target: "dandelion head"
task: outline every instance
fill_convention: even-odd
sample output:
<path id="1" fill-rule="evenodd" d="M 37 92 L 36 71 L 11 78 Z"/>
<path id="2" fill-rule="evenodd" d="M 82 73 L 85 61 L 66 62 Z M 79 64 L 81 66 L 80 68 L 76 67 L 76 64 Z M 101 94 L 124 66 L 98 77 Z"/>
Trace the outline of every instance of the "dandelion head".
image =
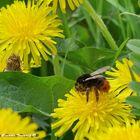
<path id="1" fill-rule="evenodd" d="M 75 8 L 80 6 L 80 4 L 82 4 L 84 0 L 53 0 L 53 9 L 54 13 L 55 13 L 58 7 L 58 5 L 59 5 L 62 12 L 65 13 L 66 12 L 66 8 L 67 4 L 68 4 L 71 10 L 74 10 Z"/>
<path id="2" fill-rule="evenodd" d="M 25 138 L 24 136 L 16 137 L 17 136 L 9 137 L 0 137 L 0 140 L 26 140 L 24 139 L 33 140 L 39 140 L 45 137 L 46 135 L 44 131 L 40 131 L 36 129 L 38 129 L 38 125 L 35 123 L 31 122 L 30 118 L 29 117 L 21 118 L 21 116 L 16 112 L 15 112 L 8 108 L 9 109 L 2 108 L 4 109 L 0 109 L 0 132 L 1 136 L 3 134 L 15 135 L 14 134 L 16 135 L 21 134 L 29 135 L 30 136 Z M 32 138 L 31 136 L 32 134 Z"/>
<path id="3" fill-rule="evenodd" d="M 111 87 L 111 91 L 112 91 L 119 97 L 117 98 L 123 99 L 127 99 L 125 98 L 129 96 L 130 95 L 135 94 L 128 86 L 128 85 L 133 79 L 132 80 L 132 75 L 130 69 L 132 67 L 133 63 L 129 60 L 126 58 L 125 58 L 121 61 L 116 61 L 116 68 L 111 68 L 111 71 L 107 71 L 106 73 L 108 77 L 108 81 L 109 81 Z M 140 77 L 134 72 L 132 71 L 133 74 L 135 79 L 137 80 L 135 81 L 140 81 Z"/>
<path id="4" fill-rule="evenodd" d="M 69 94 L 66 94 L 66 100 L 60 99 L 58 101 L 58 107 L 54 109 L 54 113 L 51 114 L 52 117 L 56 119 L 52 126 L 53 129 L 57 128 L 58 129 L 55 134 L 55 135 L 59 137 L 63 135 L 64 133 L 70 129 L 72 129 L 72 130 L 75 135 L 75 136 L 74 140 L 82 140 L 90 134 L 90 133 L 95 134 L 94 139 L 96 136 L 96 132 L 101 131 L 106 131 L 106 128 L 109 127 L 119 125 L 121 125 L 125 122 L 123 121 L 127 119 L 130 117 L 130 113 L 131 109 L 130 106 L 119 100 L 115 97 L 114 97 L 112 93 L 106 93 L 98 92 L 99 95 L 98 102 L 96 96 L 94 89 L 90 91 L 88 102 L 85 94 L 81 94 L 74 89 L 72 89 Z"/>
<path id="5" fill-rule="evenodd" d="M 41 65 L 41 60 L 42 56 L 47 62 L 48 58 L 48 55 L 55 55 L 57 52 L 56 46 L 56 42 L 54 41 L 54 37 L 63 37 L 62 30 L 58 28 L 61 23 L 61 22 L 57 17 L 56 15 L 51 15 L 52 9 L 51 7 L 47 6 L 47 4 L 45 1 L 40 3 L 41 2 L 36 2 L 33 0 L 32 1 L 28 0 L 27 5 L 24 1 L 20 1 L 16 0 L 13 4 L 9 5 L 7 5 L 6 9 L 5 7 L 1 8 L 0 13 L 0 55 L 2 55 L 2 57 L 0 57 L 1 69 L 4 68 L 8 59 L 13 53 L 18 55 L 23 63 L 23 67 L 26 71 L 31 65 L 31 61 L 33 61 L 35 66 L 38 67 Z"/>
<path id="6" fill-rule="evenodd" d="M 123 127 L 118 126 L 114 127 L 108 129 L 106 133 L 100 134 L 100 139 L 98 140 L 112 140 L 113 137 L 113 140 L 125 140 L 123 139 L 130 140 L 138 140 L 140 137 L 140 132 L 139 134 L 140 130 L 140 121 L 135 121 L 135 120 L 132 122 L 126 122 L 126 126 L 121 126 Z"/>

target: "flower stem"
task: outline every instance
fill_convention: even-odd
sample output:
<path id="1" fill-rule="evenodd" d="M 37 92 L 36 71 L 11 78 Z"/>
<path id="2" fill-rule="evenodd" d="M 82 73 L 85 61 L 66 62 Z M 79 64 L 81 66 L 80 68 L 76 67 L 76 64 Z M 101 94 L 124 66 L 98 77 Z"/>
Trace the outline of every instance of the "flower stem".
<path id="1" fill-rule="evenodd" d="M 84 7 L 91 16 L 92 18 L 99 28 L 104 37 L 108 43 L 111 49 L 112 47 L 113 50 L 117 50 L 118 48 L 118 47 L 115 41 L 111 35 L 109 31 L 103 21 L 100 17 L 96 12 L 89 2 L 88 0 L 85 0 L 83 4 Z"/>
<path id="2" fill-rule="evenodd" d="M 64 30 L 65 38 L 70 38 L 71 36 L 70 28 L 69 27 L 66 14 L 64 14 L 64 13 L 60 11 L 60 16 L 62 17 L 63 21 Z"/>
<path id="3" fill-rule="evenodd" d="M 61 75 L 61 70 L 59 62 L 59 56 L 58 55 L 54 55 L 53 58 L 53 62 L 54 74 L 57 75 Z"/>
<path id="4" fill-rule="evenodd" d="M 51 136 L 51 140 L 57 140 L 57 136 L 56 138 L 54 134 L 55 132 L 53 129 L 52 131 Z"/>

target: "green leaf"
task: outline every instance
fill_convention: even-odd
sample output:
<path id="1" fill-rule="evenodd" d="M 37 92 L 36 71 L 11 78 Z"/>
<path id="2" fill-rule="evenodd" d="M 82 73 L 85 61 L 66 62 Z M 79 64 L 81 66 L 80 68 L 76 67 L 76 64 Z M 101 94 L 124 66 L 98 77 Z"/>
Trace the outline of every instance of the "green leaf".
<path id="1" fill-rule="evenodd" d="M 127 47 L 133 52 L 137 54 L 140 54 L 140 40 L 138 39 L 131 39 L 133 40 L 129 40 L 127 44 Z"/>
<path id="2" fill-rule="evenodd" d="M 74 135 L 71 130 L 67 131 L 66 134 L 62 137 L 63 138 L 59 140 L 73 140 L 74 139 Z"/>
<path id="3" fill-rule="evenodd" d="M 0 8 L 9 4 L 13 3 L 13 0 L 0 0 Z"/>
<path id="4" fill-rule="evenodd" d="M 129 57 L 129 58 L 133 63 L 133 65 L 132 69 L 140 76 L 140 55 L 139 55 L 135 53 L 131 53 Z"/>
<path id="5" fill-rule="evenodd" d="M 130 53 L 132 54 L 128 57 L 133 61 L 133 63 L 139 67 L 140 67 L 140 55 L 139 55 L 135 53 Z"/>
<path id="6" fill-rule="evenodd" d="M 26 74 L 19 72 L 3 72 L 5 73 L 0 73 L 0 107 L 11 107 L 15 110 L 20 111 L 25 111 L 29 110 L 34 111 L 44 112 L 44 114 L 49 113 L 51 113 L 53 109 L 57 104 L 57 100 L 60 98 L 64 98 L 64 94 L 68 92 L 73 86 L 74 82 L 63 77 L 55 76 L 44 77 L 40 77 L 34 76 L 30 74 Z"/>
<path id="7" fill-rule="evenodd" d="M 25 105 L 27 106 L 23 106 L 23 110 L 20 110 L 19 113 L 26 113 L 30 112 L 31 113 L 38 114 L 42 115 L 49 116 L 49 114 L 45 112 L 43 112 L 40 110 L 31 105 Z M 22 106 L 19 104 L 19 109 L 20 107 L 20 105 L 22 109 Z M 12 106 L 11 104 L 10 108 Z"/>
<path id="8" fill-rule="evenodd" d="M 136 82 L 135 81 L 131 82 L 128 86 L 130 88 L 134 91 L 140 95 L 140 82 Z"/>
<path id="9" fill-rule="evenodd" d="M 128 103 L 132 105 L 134 107 L 138 109 L 140 109 L 140 96 L 130 96 L 126 99 L 127 103 Z"/>
<path id="10" fill-rule="evenodd" d="M 101 66 L 111 65 L 112 61 L 113 62 L 115 51 L 109 50 L 111 49 L 99 48 L 89 47 L 85 47 L 83 48 L 76 50 L 78 51 L 69 52 L 68 56 L 67 57 L 70 62 L 81 67 L 86 71 L 84 72 L 92 72 L 92 71 L 97 69 L 98 68 L 103 67 Z"/>
<path id="11" fill-rule="evenodd" d="M 119 4 L 118 1 L 108 0 L 106 0 L 107 2 L 111 4 L 111 5 L 115 7 L 121 11 L 125 11 L 126 10 L 122 7 L 123 6 Z"/>
<path id="12" fill-rule="evenodd" d="M 140 66 L 134 65 L 133 64 L 132 69 L 136 74 L 140 76 Z"/>
<path id="13" fill-rule="evenodd" d="M 71 79 L 75 80 L 75 79 L 84 73 L 83 69 L 77 65 L 71 63 L 66 60 L 65 59 L 65 64 L 63 70 L 63 75 L 68 78 Z"/>
<path id="14" fill-rule="evenodd" d="M 67 53 L 71 51 L 77 50 L 79 47 L 76 43 L 76 40 L 72 38 L 68 38 L 66 39 L 61 41 L 61 42 L 58 48 L 59 53 Z"/>
<path id="15" fill-rule="evenodd" d="M 140 109 L 137 109 L 133 108 L 131 113 L 135 115 L 136 117 L 140 119 Z"/>
<path id="16" fill-rule="evenodd" d="M 121 53 L 125 46 L 128 40 L 127 38 L 123 43 L 122 41 L 122 43 L 119 47 L 119 48 L 116 52 L 114 60 L 114 62 L 112 63 L 116 63 L 115 62 L 121 54 Z"/>

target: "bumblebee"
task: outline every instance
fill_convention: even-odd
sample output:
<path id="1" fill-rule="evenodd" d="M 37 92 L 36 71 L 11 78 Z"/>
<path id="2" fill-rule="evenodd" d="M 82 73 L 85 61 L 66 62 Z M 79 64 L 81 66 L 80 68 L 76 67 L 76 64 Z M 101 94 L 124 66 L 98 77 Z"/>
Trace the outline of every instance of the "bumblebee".
<path id="1" fill-rule="evenodd" d="M 94 72 L 90 74 L 85 74 L 80 76 L 77 80 L 75 84 L 75 88 L 78 92 L 82 93 L 86 93 L 87 99 L 87 101 L 88 103 L 89 93 L 92 89 L 94 89 L 96 98 L 96 101 L 100 100 L 99 99 L 99 95 L 98 91 L 104 92 L 108 92 L 110 88 L 109 82 L 108 82 L 106 78 L 101 75 L 99 75 L 99 74 L 104 72 L 110 68 L 110 66 L 106 66 L 102 68 L 101 68 Z"/>
<path id="2" fill-rule="evenodd" d="M 21 63 L 20 65 L 21 61 L 20 63 L 20 57 L 15 54 L 12 54 L 8 59 L 6 65 L 6 67 L 4 71 L 6 72 L 7 71 L 21 71 Z"/>

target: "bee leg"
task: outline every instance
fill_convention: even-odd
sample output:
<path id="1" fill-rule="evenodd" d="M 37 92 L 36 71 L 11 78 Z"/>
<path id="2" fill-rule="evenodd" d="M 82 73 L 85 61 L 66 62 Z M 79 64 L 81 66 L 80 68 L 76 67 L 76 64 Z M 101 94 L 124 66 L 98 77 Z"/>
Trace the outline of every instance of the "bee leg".
<path id="1" fill-rule="evenodd" d="M 89 88 L 87 88 L 86 93 L 87 101 L 88 103 L 89 95 Z"/>
<path id="2" fill-rule="evenodd" d="M 94 88 L 96 99 L 97 103 L 99 99 L 99 94 L 97 89 L 95 88 Z"/>
<path id="3" fill-rule="evenodd" d="M 88 103 L 89 95 L 89 91 L 86 92 L 87 101 Z"/>

